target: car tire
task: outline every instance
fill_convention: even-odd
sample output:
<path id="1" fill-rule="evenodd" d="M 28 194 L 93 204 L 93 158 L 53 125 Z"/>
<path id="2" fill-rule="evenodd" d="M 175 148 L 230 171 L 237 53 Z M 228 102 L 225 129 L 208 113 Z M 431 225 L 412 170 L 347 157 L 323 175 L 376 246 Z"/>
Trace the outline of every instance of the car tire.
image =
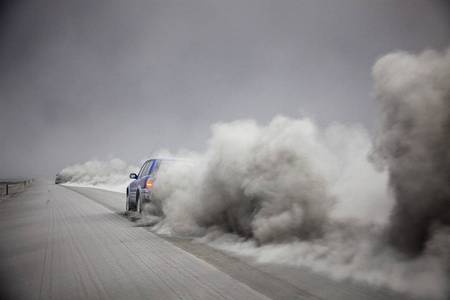
<path id="1" fill-rule="evenodd" d="M 128 192 L 127 191 L 126 200 L 126 212 L 130 211 L 130 205 Z"/>

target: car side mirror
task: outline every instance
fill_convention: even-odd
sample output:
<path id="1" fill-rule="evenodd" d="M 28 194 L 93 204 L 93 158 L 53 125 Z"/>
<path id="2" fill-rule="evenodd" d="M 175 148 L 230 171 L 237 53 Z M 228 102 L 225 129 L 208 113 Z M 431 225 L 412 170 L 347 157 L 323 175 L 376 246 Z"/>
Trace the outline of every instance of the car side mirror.
<path id="1" fill-rule="evenodd" d="M 137 179 L 138 177 L 139 176 L 135 173 L 131 173 L 129 176 L 130 179 Z"/>

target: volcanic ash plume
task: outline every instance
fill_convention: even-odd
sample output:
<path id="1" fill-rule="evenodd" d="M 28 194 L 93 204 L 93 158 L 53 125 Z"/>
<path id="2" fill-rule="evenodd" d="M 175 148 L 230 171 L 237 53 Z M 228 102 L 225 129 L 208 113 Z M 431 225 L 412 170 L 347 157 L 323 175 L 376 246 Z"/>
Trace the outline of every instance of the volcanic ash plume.
<path id="1" fill-rule="evenodd" d="M 387 235 L 391 244 L 405 253 L 416 255 L 426 250 L 427 246 L 436 248 L 438 240 L 448 246 L 445 250 L 448 254 L 450 242 L 449 228 L 450 224 L 450 50 L 443 54 L 432 51 L 427 51 L 417 56 L 402 52 L 387 55 L 374 64 L 373 73 L 376 84 L 376 94 L 382 105 L 382 127 L 377 146 L 376 155 L 387 168 L 389 175 L 389 182 L 395 197 L 395 206 L 391 215 Z"/>

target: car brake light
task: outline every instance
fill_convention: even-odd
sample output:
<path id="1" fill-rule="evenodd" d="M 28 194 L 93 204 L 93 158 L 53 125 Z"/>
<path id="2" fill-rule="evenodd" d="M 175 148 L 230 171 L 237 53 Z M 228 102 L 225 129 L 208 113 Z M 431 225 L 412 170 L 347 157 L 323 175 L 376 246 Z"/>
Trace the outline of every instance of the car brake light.
<path id="1" fill-rule="evenodd" d="M 153 187 L 153 180 L 149 179 L 146 181 L 146 188 L 149 189 Z"/>

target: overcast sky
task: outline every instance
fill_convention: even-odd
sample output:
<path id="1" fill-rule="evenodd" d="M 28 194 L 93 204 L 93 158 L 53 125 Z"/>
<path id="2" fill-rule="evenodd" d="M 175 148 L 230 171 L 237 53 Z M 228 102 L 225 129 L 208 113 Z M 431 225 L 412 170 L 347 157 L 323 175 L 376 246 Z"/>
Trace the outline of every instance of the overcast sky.
<path id="1" fill-rule="evenodd" d="M 212 123 L 245 118 L 266 122 L 279 113 L 293 117 L 310 116 L 323 125 L 333 122 L 361 123 L 371 131 L 374 127 L 377 106 L 372 96 L 371 66 L 378 57 L 394 50 L 421 51 L 426 48 L 445 49 L 450 43 L 450 6 L 448 0 L 361 0 L 223 1 L 217 0 L 189 1 L 52 0 L 28 1 L 13 0 L 2 2 L 0 16 L 0 178 L 55 173 L 67 165 L 95 158 L 119 157 L 135 164 L 159 148 L 177 149 L 181 148 L 202 149 L 209 134 L 209 127 Z"/>

